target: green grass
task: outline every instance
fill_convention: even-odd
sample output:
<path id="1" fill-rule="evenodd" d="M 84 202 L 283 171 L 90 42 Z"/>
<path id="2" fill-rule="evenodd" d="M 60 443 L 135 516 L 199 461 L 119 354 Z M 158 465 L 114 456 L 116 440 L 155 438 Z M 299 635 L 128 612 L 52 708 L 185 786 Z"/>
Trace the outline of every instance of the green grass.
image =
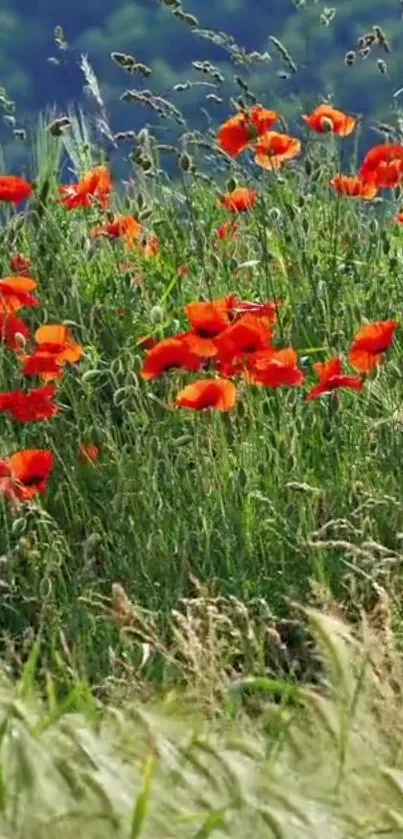
<path id="1" fill-rule="evenodd" d="M 322 652 L 323 679 L 320 690 L 290 688 L 290 684 L 265 678 L 236 682 L 226 692 L 233 719 L 207 721 L 171 696 L 162 704 L 137 705 L 124 711 L 111 708 L 98 709 L 88 694 L 77 686 L 63 705 L 55 704 L 50 693 L 47 701 L 38 702 L 32 691 L 32 675 L 27 668 L 20 683 L 14 689 L 4 681 L 0 693 L 0 763 L 1 771 L 0 828 L 3 839 L 66 839 L 78 835 L 91 839 L 120 839 L 173 837 L 187 839 L 215 836 L 243 837 L 247 835 L 271 839 L 320 839 L 325 831 L 337 839 L 373 839 L 381 835 L 400 837 L 402 826 L 402 751 L 401 666 L 389 638 L 387 620 L 374 633 L 373 624 L 365 624 L 360 641 L 339 618 L 311 611 L 307 617 L 314 637 Z M 261 713 L 253 720 L 244 713 L 243 704 L 245 695 L 257 697 Z"/>
<path id="2" fill-rule="evenodd" d="M 314 580 L 354 606 L 371 595 L 373 581 L 390 582 L 399 593 L 402 515 L 400 330 L 384 367 L 369 380 L 362 394 L 345 392 L 308 404 L 303 397 L 314 377 L 311 364 L 334 353 L 345 354 L 362 321 L 401 316 L 401 232 L 393 221 L 395 205 L 391 198 L 366 206 L 333 195 L 329 185 L 343 141 L 308 136 L 302 158 L 277 176 L 257 171 L 252 162 L 232 165 L 239 183 L 256 181 L 262 200 L 242 221 L 236 242 L 217 242 L 214 230 L 227 214 L 216 205 L 223 182 L 204 184 L 197 174 L 177 173 L 172 180 L 144 175 L 137 167 L 130 193 L 115 196 L 112 204 L 135 214 L 147 207 L 145 229 L 158 235 L 162 251 L 156 258 L 131 257 L 136 267 L 129 273 L 119 267 L 129 257 L 119 242 L 93 241 L 88 234 L 100 219 L 97 210 L 70 212 L 55 202 L 59 163 L 65 140 L 52 137 L 42 127 L 38 141 L 37 197 L 24 215 L 6 211 L 1 244 L 1 274 L 7 276 L 9 255 L 17 250 L 32 259 L 42 307 L 26 312 L 29 324 L 67 321 L 87 352 L 79 366 L 66 370 L 58 397 L 65 409 L 50 422 L 22 426 L 3 417 L 2 456 L 25 447 L 51 448 L 58 461 L 45 499 L 13 518 L 6 504 L 0 509 L 3 592 L 2 627 L 9 640 L 38 632 L 49 640 L 48 654 L 57 658 L 61 628 L 77 667 L 97 681 L 108 669 L 108 647 L 118 643 L 114 627 L 107 621 L 100 623 L 87 603 L 96 595 L 109 596 L 112 583 L 119 582 L 140 605 L 158 614 L 163 626 L 179 599 L 189 593 L 192 575 L 223 594 L 246 599 L 265 597 L 275 615 L 285 615 L 288 600 L 305 600 Z M 295 346 L 308 379 L 304 389 L 256 389 L 241 383 L 239 403 L 229 415 L 172 410 L 175 395 L 193 374 L 173 371 L 155 382 L 143 382 L 139 373 L 144 354 L 136 344 L 143 335 L 167 336 L 186 328 L 183 307 L 189 301 L 219 297 L 233 291 L 250 300 L 283 299 L 276 335 L 277 346 Z M 9 350 L 1 351 L 0 389 L 7 390 L 21 386 L 17 364 Z M 78 461 L 78 445 L 82 440 L 99 444 L 102 453 L 96 468 Z M 77 123 L 66 144 L 74 161 L 81 156 Z M 189 275 L 180 278 L 178 267 L 187 264 Z M 133 273 L 142 275 L 136 284 L 130 283 Z M 84 171 L 92 164 L 87 151 Z"/>

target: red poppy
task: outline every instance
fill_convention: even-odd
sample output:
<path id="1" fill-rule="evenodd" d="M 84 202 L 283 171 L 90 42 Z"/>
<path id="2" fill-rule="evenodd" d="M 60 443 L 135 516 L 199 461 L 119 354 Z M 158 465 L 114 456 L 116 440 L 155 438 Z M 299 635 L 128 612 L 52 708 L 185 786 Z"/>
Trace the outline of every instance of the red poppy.
<path id="1" fill-rule="evenodd" d="M 216 230 L 215 233 L 218 239 L 222 240 L 231 239 L 235 239 L 239 230 L 239 225 L 236 221 L 228 220 L 220 225 Z"/>
<path id="2" fill-rule="evenodd" d="M 329 105 L 323 104 L 316 109 L 311 115 L 303 115 L 303 120 L 314 130 L 319 133 L 327 133 L 330 131 L 339 136 L 345 137 L 350 135 L 354 130 L 357 124 L 357 119 L 351 116 L 345 114 Z"/>
<path id="3" fill-rule="evenodd" d="M 91 234 L 92 238 L 103 236 L 106 236 L 112 239 L 123 238 L 128 244 L 139 238 L 142 232 L 142 228 L 140 222 L 132 216 L 128 215 L 116 215 L 113 221 L 107 222 L 94 228 Z"/>
<path id="4" fill-rule="evenodd" d="M 24 423 L 34 422 L 49 419 L 56 415 L 60 409 L 58 405 L 54 404 L 53 400 L 56 394 L 56 387 L 52 385 L 45 386 L 33 389 L 27 393 L 20 391 L 15 391 L 0 393 L 0 412 L 7 412 L 17 421 Z"/>
<path id="5" fill-rule="evenodd" d="M 14 351 L 20 351 L 30 337 L 30 331 L 27 325 L 20 319 L 13 314 L 5 314 L 0 312 L 0 340 L 10 349 Z"/>
<path id="6" fill-rule="evenodd" d="M 148 381 L 157 378 L 170 369 L 175 368 L 180 368 L 193 371 L 199 370 L 203 363 L 202 358 L 191 351 L 180 338 L 168 338 L 160 341 L 154 348 L 149 351 L 141 369 L 140 374 L 143 379 Z"/>
<path id="7" fill-rule="evenodd" d="M 356 197 L 365 200 L 372 200 L 378 194 L 378 189 L 376 185 L 364 180 L 364 179 L 359 176 L 351 177 L 344 175 L 337 175 L 331 180 L 331 184 L 338 193 L 345 196 Z"/>
<path id="8" fill-rule="evenodd" d="M 244 375 L 247 380 L 257 385 L 276 389 L 282 386 L 300 386 L 304 380 L 304 375 L 298 367 L 298 358 L 294 349 L 290 348 L 279 350 L 273 348 L 269 348 L 261 352 L 257 352 L 248 359 L 247 370 Z"/>
<path id="9" fill-rule="evenodd" d="M 277 322 L 278 312 L 279 308 L 283 305 L 282 301 L 268 301 L 260 303 L 252 301 L 247 301 L 235 299 L 234 305 L 232 311 L 235 316 L 241 316 L 244 314 L 248 314 L 256 316 L 264 320 L 267 326 L 272 326 Z"/>
<path id="10" fill-rule="evenodd" d="M 264 319 L 250 314 L 246 314 L 232 324 L 214 340 L 218 356 L 218 366 L 221 373 L 227 376 L 232 376 L 241 372 L 248 356 L 269 346 L 272 336 L 272 331 Z"/>
<path id="11" fill-rule="evenodd" d="M 63 325 L 44 325 L 37 330 L 35 334 L 36 348 L 32 354 L 24 358 L 24 366 L 22 370 L 23 375 L 31 376 L 38 375 L 44 380 L 61 378 L 62 369 L 66 363 L 75 364 L 83 357 L 84 351 L 81 345 L 72 339 L 69 328 Z"/>
<path id="12" fill-rule="evenodd" d="M 312 388 L 305 398 L 308 400 L 313 400 L 325 394 L 340 388 L 361 391 L 364 386 L 364 379 L 360 376 L 347 375 L 343 373 L 342 364 L 339 357 L 335 357 L 324 363 L 318 363 L 313 365 L 315 371 L 318 375 L 319 379 L 319 384 Z"/>
<path id="13" fill-rule="evenodd" d="M 394 335 L 399 322 L 394 319 L 366 324 L 361 327 L 354 340 L 349 356 L 349 360 L 352 366 L 364 373 L 369 373 L 382 362 L 384 353 L 388 350 L 394 340 Z"/>
<path id="14" fill-rule="evenodd" d="M 270 170 L 276 170 L 282 167 L 288 161 L 298 156 L 301 152 L 301 143 L 299 139 L 283 134 L 276 132 L 268 132 L 261 137 L 259 141 L 255 144 L 255 163 L 261 167 Z"/>
<path id="15" fill-rule="evenodd" d="M 189 275 L 189 267 L 185 264 L 178 266 L 177 272 L 179 277 L 183 278 Z"/>
<path id="16" fill-rule="evenodd" d="M 97 445 L 90 443 L 82 443 L 79 447 L 79 457 L 82 462 L 89 462 L 94 466 L 99 458 L 100 454 L 100 449 Z"/>
<path id="17" fill-rule="evenodd" d="M 23 276 L 9 276 L 0 280 L 0 312 L 4 314 L 9 313 L 13 313 L 24 307 L 35 307 L 40 305 L 40 301 L 30 293 L 37 288 L 37 282 L 30 278 Z"/>
<path id="18" fill-rule="evenodd" d="M 209 359 L 215 357 L 217 354 L 217 349 L 214 340 L 209 338 L 204 337 L 194 331 L 190 331 L 185 333 L 182 333 L 176 337 L 180 339 L 189 351 L 202 359 Z"/>
<path id="19" fill-rule="evenodd" d="M 209 338 L 215 337 L 221 333 L 230 324 L 229 312 L 229 308 L 232 304 L 234 299 L 233 295 L 210 302 L 197 302 L 191 303 L 185 306 L 185 311 L 193 331 L 197 333 L 200 337 Z"/>
<path id="20" fill-rule="evenodd" d="M 403 224 L 403 211 L 402 211 L 395 217 L 395 221 L 399 223 L 399 224 Z"/>
<path id="21" fill-rule="evenodd" d="M 54 466 L 54 455 L 48 450 L 25 450 L 16 453 L 7 460 L 1 463 L 0 491 L 9 501 L 29 501 L 38 494 L 42 494 L 47 490 L 48 482 Z"/>
<path id="22" fill-rule="evenodd" d="M 160 253 L 160 243 L 158 237 L 154 235 L 149 235 L 151 236 L 147 236 L 141 241 L 136 242 L 136 247 L 146 259 L 149 259 L 156 256 Z"/>
<path id="23" fill-rule="evenodd" d="M 232 213 L 246 212 L 254 208 L 257 202 L 258 196 L 256 190 L 245 187 L 238 187 L 231 192 L 224 194 L 219 200 L 219 204 Z"/>
<path id="24" fill-rule="evenodd" d="M 32 267 L 32 263 L 30 259 L 21 254 L 17 253 L 11 257 L 10 262 L 10 267 L 12 271 L 21 276 L 29 277 Z"/>
<path id="25" fill-rule="evenodd" d="M 16 204 L 16 205 L 30 197 L 33 191 L 33 186 L 23 178 L 17 176 L 7 175 L 0 175 L 0 201 L 10 202 Z"/>
<path id="26" fill-rule="evenodd" d="M 223 412 L 227 412 L 233 408 L 237 399 L 237 391 L 235 386 L 231 381 L 221 378 L 211 379 L 198 380 L 187 386 L 180 392 L 176 398 L 176 405 L 196 411 L 207 409 L 214 409 Z"/>
<path id="27" fill-rule="evenodd" d="M 393 188 L 401 183 L 403 176 L 403 145 L 381 144 L 372 148 L 365 157 L 360 169 L 360 173 L 361 178 L 373 184 L 378 188 Z"/>
<path id="28" fill-rule="evenodd" d="M 79 208 L 89 209 L 96 200 L 105 210 L 108 206 L 113 186 L 110 172 L 107 166 L 98 166 L 88 172 L 78 183 L 66 185 L 59 187 L 59 191 L 61 195 L 59 203 L 63 203 L 68 210 Z"/>
<path id="29" fill-rule="evenodd" d="M 265 132 L 271 130 L 278 118 L 278 113 L 264 108 L 260 105 L 257 105 L 247 111 L 239 113 L 226 121 L 221 127 L 217 136 L 217 140 L 220 147 L 228 154 L 233 157 L 236 157 L 248 147 L 248 145 Z"/>

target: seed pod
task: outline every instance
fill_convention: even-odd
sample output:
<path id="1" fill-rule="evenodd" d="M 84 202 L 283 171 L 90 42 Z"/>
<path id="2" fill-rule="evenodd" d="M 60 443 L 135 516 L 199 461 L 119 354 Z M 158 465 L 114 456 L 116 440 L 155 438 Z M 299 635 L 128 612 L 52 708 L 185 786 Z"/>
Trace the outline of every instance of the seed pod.
<path id="1" fill-rule="evenodd" d="M 348 51 L 345 56 L 344 61 L 347 67 L 348 66 L 352 66 L 355 64 L 356 60 L 356 52 L 354 51 Z"/>

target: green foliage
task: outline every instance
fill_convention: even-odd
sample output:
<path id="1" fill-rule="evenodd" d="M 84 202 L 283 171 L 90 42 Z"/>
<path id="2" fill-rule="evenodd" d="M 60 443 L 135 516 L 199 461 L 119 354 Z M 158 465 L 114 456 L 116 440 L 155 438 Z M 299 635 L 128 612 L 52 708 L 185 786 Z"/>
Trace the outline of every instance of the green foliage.
<path id="1" fill-rule="evenodd" d="M 0 826 L 3 839 L 66 839 L 78 835 L 84 839 L 158 839 L 162 836 L 188 839 L 215 836 L 297 839 L 321 839 L 324 830 L 335 839 L 368 839 L 385 834 L 394 839 L 401 835 L 402 820 L 401 709 L 401 668 L 393 649 L 379 628 L 376 635 L 366 627 L 362 644 L 340 620 L 313 612 L 307 615 L 315 641 L 322 650 L 323 681 L 318 689 L 297 689 L 293 701 L 273 702 L 275 683 L 251 681 L 235 687 L 259 696 L 260 711 L 252 726 L 239 706 L 235 722 L 209 720 L 188 710 L 172 697 L 162 705 L 99 708 L 95 719 L 91 702 L 82 699 L 76 711 L 79 688 L 70 696 L 71 708 L 52 705 L 3 682 L 0 694 Z"/>

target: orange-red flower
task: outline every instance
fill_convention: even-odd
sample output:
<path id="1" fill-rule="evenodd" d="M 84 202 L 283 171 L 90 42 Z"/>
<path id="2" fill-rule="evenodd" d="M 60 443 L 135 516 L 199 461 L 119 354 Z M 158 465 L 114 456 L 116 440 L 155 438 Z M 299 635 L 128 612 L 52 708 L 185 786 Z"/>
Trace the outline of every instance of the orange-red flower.
<path id="1" fill-rule="evenodd" d="M 399 223 L 399 224 L 403 224 L 403 211 L 402 211 L 395 217 L 395 221 Z"/>
<path id="2" fill-rule="evenodd" d="M 0 201 L 10 202 L 17 205 L 31 196 L 33 189 L 32 185 L 23 178 L 17 176 L 7 175 L 0 175 Z"/>
<path id="3" fill-rule="evenodd" d="M 239 230 L 239 224 L 232 220 L 228 220 L 223 223 L 217 228 L 215 232 L 218 239 L 222 240 L 231 239 L 235 239 Z"/>
<path id="4" fill-rule="evenodd" d="M 300 154 L 301 150 L 301 143 L 299 139 L 283 134 L 276 132 L 266 132 L 255 145 L 255 163 L 261 167 L 270 170 L 276 170 L 282 167 L 287 161 L 291 160 Z"/>
<path id="5" fill-rule="evenodd" d="M 218 366 L 221 373 L 227 376 L 233 376 L 242 371 L 247 356 L 268 347 L 272 337 L 272 331 L 264 319 L 251 314 L 246 314 L 232 324 L 214 340 L 218 356 Z"/>
<path id="6" fill-rule="evenodd" d="M 189 269 L 188 265 L 184 264 L 182 265 L 180 265 L 177 270 L 178 276 L 182 278 L 186 277 L 189 273 Z"/>
<path id="7" fill-rule="evenodd" d="M 10 262 L 10 267 L 12 271 L 21 276 L 29 277 L 32 267 L 32 263 L 30 259 L 26 257 L 19 253 L 16 253 L 11 257 Z"/>
<path id="8" fill-rule="evenodd" d="M 160 253 L 160 243 L 158 237 L 155 235 L 148 235 L 143 240 L 136 242 L 136 247 L 142 254 L 146 259 L 149 259 L 156 256 Z"/>
<path id="9" fill-rule="evenodd" d="M 134 241 L 140 237 L 142 232 L 142 227 L 139 221 L 130 215 L 117 215 L 112 221 L 104 223 L 94 228 L 91 235 L 94 239 L 101 236 L 106 236 L 112 239 L 123 238 L 127 245 L 131 245 Z"/>
<path id="10" fill-rule="evenodd" d="M 232 191 L 227 193 L 219 200 L 219 204 L 232 213 L 246 212 L 254 208 L 257 202 L 258 196 L 256 190 L 245 187 L 237 187 Z"/>
<path id="11" fill-rule="evenodd" d="M 346 196 L 359 198 L 365 200 L 372 200 L 378 194 L 378 189 L 376 185 L 364 180 L 361 176 L 352 177 L 345 175 L 336 175 L 331 181 L 332 187 L 340 194 Z"/>
<path id="12" fill-rule="evenodd" d="M 361 178 L 373 184 L 378 188 L 393 188 L 400 184 L 403 178 L 403 145 L 388 144 L 387 143 L 374 146 L 366 155 L 360 169 L 360 174 Z"/>
<path id="13" fill-rule="evenodd" d="M 179 337 L 175 338 L 169 338 L 161 340 L 156 346 L 149 351 L 141 369 L 140 375 L 145 380 L 151 380 L 159 377 L 170 369 L 179 368 L 194 371 L 198 370 L 203 364 L 203 359 L 190 350 L 184 341 Z"/>
<path id="14" fill-rule="evenodd" d="M 110 172 L 107 166 L 98 166 L 91 170 L 78 182 L 74 184 L 64 185 L 59 188 L 60 196 L 61 194 L 60 203 L 63 203 L 68 210 L 79 208 L 89 209 L 96 200 L 105 210 L 108 206 L 113 186 Z"/>
<path id="15" fill-rule="evenodd" d="M 10 349 L 14 351 L 21 350 L 23 346 L 30 336 L 30 331 L 27 325 L 20 319 L 11 313 L 7 314 L 0 312 L 0 341 L 6 345 Z"/>
<path id="16" fill-rule="evenodd" d="M 88 462 L 94 465 L 99 458 L 100 454 L 100 447 L 94 444 L 90 443 L 82 443 L 79 447 L 79 457 L 82 462 Z"/>
<path id="17" fill-rule="evenodd" d="M 48 482 L 54 466 L 54 456 L 50 451 L 33 449 L 20 451 L 11 456 L 8 460 L 0 462 L 0 491 L 9 501 L 29 501 L 37 495 L 45 492 L 48 486 Z"/>
<path id="18" fill-rule="evenodd" d="M 327 133 L 330 131 L 339 136 L 345 137 L 350 135 L 354 130 L 357 124 L 357 119 L 351 116 L 345 114 L 329 105 L 323 104 L 316 109 L 311 115 L 303 115 L 303 119 L 309 127 L 319 133 Z"/>
<path id="19" fill-rule="evenodd" d="M 23 375 L 29 376 L 40 375 L 43 380 L 55 379 L 60 378 L 66 363 L 75 364 L 83 357 L 84 351 L 81 345 L 72 339 L 69 328 L 63 325 L 44 325 L 37 330 L 35 334 L 36 348 L 32 354 L 23 358 L 24 364 L 22 371 Z"/>
<path id="20" fill-rule="evenodd" d="M 394 320 L 388 320 L 366 324 L 361 327 L 354 340 L 349 356 L 349 360 L 353 367 L 364 373 L 369 373 L 382 362 L 384 353 L 388 350 L 393 341 L 395 332 L 398 326 L 398 321 Z"/>
<path id="21" fill-rule="evenodd" d="M 272 326 L 277 322 L 278 310 L 283 305 L 282 301 L 266 301 L 261 303 L 257 302 L 240 300 L 233 295 L 234 300 L 231 312 L 233 316 L 239 317 L 245 314 L 255 315 L 265 322 L 266 326 Z"/>
<path id="22" fill-rule="evenodd" d="M 36 388 L 26 393 L 19 391 L 15 391 L 0 393 L 0 412 L 7 412 L 16 420 L 22 423 L 29 423 L 49 419 L 56 415 L 60 409 L 53 401 L 56 395 L 56 387 L 52 385 Z"/>
<path id="23" fill-rule="evenodd" d="M 197 302 L 191 303 L 185 306 L 185 311 L 193 331 L 197 333 L 200 337 L 209 338 L 215 337 L 221 333 L 230 323 L 230 313 L 235 299 L 233 294 L 229 296 L 209 302 Z"/>
<path id="24" fill-rule="evenodd" d="M 221 378 L 215 379 L 206 379 L 198 380 L 187 386 L 176 396 L 176 405 L 196 411 L 207 409 L 214 409 L 222 412 L 226 412 L 232 409 L 236 403 L 237 395 L 237 391 L 235 385 L 231 381 Z"/>
<path id="25" fill-rule="evenodd" d="M 340 388 L 361 391 L 365 385 L 362 376 L 344 375 L 341 361 L 339 357 L 334 357 L 326 362 L 314 364 L 313 367 L 319 378 L 319 384 L 314 387 L 306 396 L 307 400 L 313 400 L 323 395 Z"/>
<path id="26" fill-rule="evenodd" d="M 248 147 L 248 145 L 261 135 L 272 128 L 278 118 L 278 113 L 264 108 L 260 105 L 257 105 L 247 111 L 239 113 L 226 121 L 221 127 L 217 136 L 217 140 L 220 147 L 228 154 L 233 157 L 236 157 Z"/>
<path id="27" fill-rule="evenodd" d="M 40 305 L 40 301 L 30 293 L 37 288 L 37 282 L 30 278 L 23 276 L 9 276 L 0 280 L 0 312 L 4 314 L 9 313 L 13 313 L 24 307 L 35 307 Z"/>
<path id="28" fill-rule="evenodd" d="M 249 357 L 247 364 L 247 369 L 244 375 L 247 380 L 257 385 L 276 389 L 282 386 L 300 386 L 304 380 L 304 374 L 298 367 L 298 358 L 294 349 L 290 348 L 279 350 L 273 348 L 269 348 L 260 352 L 257 352 Z"/>

